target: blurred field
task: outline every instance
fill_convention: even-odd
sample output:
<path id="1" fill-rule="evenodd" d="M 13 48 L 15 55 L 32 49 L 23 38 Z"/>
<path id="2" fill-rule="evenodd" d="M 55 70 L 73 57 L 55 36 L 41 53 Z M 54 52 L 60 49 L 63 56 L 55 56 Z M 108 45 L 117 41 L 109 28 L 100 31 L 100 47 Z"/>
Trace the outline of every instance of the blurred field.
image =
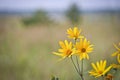
<path id="1" fill-rule="evenodd" d="M 60 78 L 60 80 L 79 80 L 79 77 L 75 71 L 69 59 L 66 59 L 60 62 L 56 61 L 60 58 L 55 55 L 52 54 L 53 51 L 57 51 L 58 47 L 59 49 L 58 41 L 61 40 L 67 39 L 66 34 L 66 29 L 69 27 L 74 27 L 68 22 L 60 23 L 46 26 L 44 25 L 35 25 L 31 27 L 25 27 L 21 22 L 22 17 L 20 16 L 13 15 L 9 16 L 10 15 L 6 16 L 0 16 L 0 80 L 50 80 L 51 76 L 54 75 Z M 82 16 L 82 20 L 81 24 L 77 26 L 82 29 L 83 34 L 91 41 L 91 43 L 95 45 L 94 48 L 94 52 L 90 54 L 90 59 L 89 61 L 85 61 L 85 70 L 84 75 L 88 76 L 87 70 L 91 70 L 90 63 L 91 62 L 95 62 L 100 60 L 101 59 L 107 59 L 109 63 L 116 62 L 114 58 L 110 56 L 115 50 L 114 46 L 113 48 L 113 43 L 117 44 L 120 40 L 120 13 L 90 13 L 88 14 L 83 14 Z M 85 80 L 94 80 L 94 78 L 90 76 L 89 77 L 85 77 Z M 120 72 L 116 75 L 118 77 L 114 80 L 119 80 L 120 76 L 119 78 Z"/>

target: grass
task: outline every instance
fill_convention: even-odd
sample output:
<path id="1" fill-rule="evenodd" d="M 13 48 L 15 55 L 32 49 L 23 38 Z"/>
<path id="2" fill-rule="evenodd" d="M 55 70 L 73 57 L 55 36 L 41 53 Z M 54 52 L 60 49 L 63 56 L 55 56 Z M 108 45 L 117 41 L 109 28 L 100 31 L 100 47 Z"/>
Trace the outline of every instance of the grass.
<path id="1" fill-rule="evenodd" d="M 40 26 L 38 25 L 33 27 L 25 28 L 23 26 L 20 21 L 21 17 L 17 16 L 9 16 L 7 17 L 3 17 L 1 18 L 5 21 L 0 20 L 0 24 L 3 26 L 1 27 L 0 28 L 1 31 L 0 36 L 0 80 L 50 80 L 51 76 L 53 75 L 57 76 L 61 80 L 79 80 L 79 77 L 75 71 L 69 59 L 66 59 L 60 62 L 56 61 L 60 58 L 52 54 L 53 51 L 57 51 L 57 50 L 59 46 L 57 41 L 66 39 L 66 30 L 68 27 L 72 27 L 72 25 L 66 22 L 67 23 L 61 24 L 55 24 L 49 27 L 47 26 Z M 105 14 L 87 14 L 83 15 L 83 20 L 81 24 L 79 26 L 82 30 L 83 34 L 95 45 L 94 48 L 94 52 L 90 54 L 90 61 L 86 61 L 85 68 L 86 71 L 83 73 L 86 75 L 85 80 L 91 80 L 95 79 L 90 76 L 88 77 L 87 71 L 90 70 L 90 62 L 95 62 L 101 59 L 106 59 L 110 62 L 112 62 L 115 58 L 114 59 L 110 56 L 115 50 L 113 46 L 113 43 L 115 43 L 119 42 L 120 38 L 119 31 L 118 29 L 120 29 L 119 26 L 120 25 L 119 20 L 119 14 L 115 15 Z M 115 80 L 117 80 L 120 78 L 118 77 L 119 78 Z"/>

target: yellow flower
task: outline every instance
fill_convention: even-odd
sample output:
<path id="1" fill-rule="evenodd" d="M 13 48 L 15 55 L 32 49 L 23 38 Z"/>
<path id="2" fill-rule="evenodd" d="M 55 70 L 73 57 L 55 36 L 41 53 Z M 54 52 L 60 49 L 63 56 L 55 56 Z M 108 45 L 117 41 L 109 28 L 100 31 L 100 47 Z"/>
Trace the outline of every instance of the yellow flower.
<path id="1" fill-rule="evenodd" d="M 91 63 L 92 66 L 94 70 L 91 70 L 89 73 L 92 75 L 96 77 L 99 77 L 105 75 L 112 68 L 112 66 L 110 66 L 106 68 L 106 60 L 103 61 L 101 60 L 101 61 L 96 63 L 96 65 L 94 63 Z M 106 69 L 105 68 L 106 68 Z"/>
<path id="2" fill-rule="evenodd" d="M 79 38 L 83 38 L 83 36 L 80 36 L 81 30 L 81 28 L 79 31 L 77 27 L 72 28 L 74 29 L 68 28 L 70 29 L 67 29 L 68 38 L 70 38 L 75 39 L 75 40 Z"/>
<path id="3" fill-rule="evenodd" d="M 76 42 L 75 46 L 76 50 L 76 54 L 79 55 L 80 59 L 81 60 L 87 58 L 85 59 L 89 59 L 88 53 L 92 52 L 93 50 L 92 46 L 94 46 L 89 43 L 91 42 L 86 40 L 88 39 L 85 38 L 84 39 L 80 39 L 80 42 Z"/>
<path id="4" fill-rule="evenodd" d="M 58 52 L 53 52 L 53 54 L 57 55 L 62 57 L 63 59 L 67 57 L 72 57 L 70 56 L 74 53 L 74 49 L 71 47 L 73 47 L 72 42 L 67 43 L 69 42 L 66 40 L 63 42 L 64 41 L 59 41 L 59 45 L 61 46 L 61 49 L 58 49 Z"/>
<path id="5" fill-rule="evenodd" d="M 120 65 L 120 48 L 114 44 L 114 47 L 118 50 L 111 55 L 113 56 L 117 56 L 117 60 Z"/>

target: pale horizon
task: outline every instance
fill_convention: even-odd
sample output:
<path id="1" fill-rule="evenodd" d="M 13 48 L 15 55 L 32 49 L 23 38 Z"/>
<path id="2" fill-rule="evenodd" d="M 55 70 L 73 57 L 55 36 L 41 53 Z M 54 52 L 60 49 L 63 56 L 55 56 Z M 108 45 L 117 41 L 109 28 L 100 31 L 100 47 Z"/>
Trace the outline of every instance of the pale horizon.
<path id="1" fill-rule="evenodd" d="M 53 10 L 62 11 L 67 10 L 72 3 L 76 3 L 80 10 L 86 11 L 89 10 L 87 11 L 92 10 L 120 10 L 120 6 L 119 3 L 120 5 L 120 0 L 78 0 L 80 1 L 76 0 L 63 0 L 59 1 L 55 0 L 1 0 L 0 3 L 0 10 L 9 10 L 7 11 L 14 10 L 29 10 L 27 11 L 32 10 L 43 9 L 49 11 L 55 11 Z"/>

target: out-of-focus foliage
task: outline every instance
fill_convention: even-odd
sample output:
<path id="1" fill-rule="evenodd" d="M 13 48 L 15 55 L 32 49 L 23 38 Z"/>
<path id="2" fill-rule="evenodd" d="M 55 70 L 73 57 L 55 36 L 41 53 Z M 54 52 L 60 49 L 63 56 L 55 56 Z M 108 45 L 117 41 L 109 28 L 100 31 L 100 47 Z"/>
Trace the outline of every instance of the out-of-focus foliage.
<path id="1" fill-rule="evenodd" d="M 23 19 L 22 21 L 25 26 L 33 25 L 37 24 L 46 25 L 50 24 L 52 21 L 49 17 L 46 11 L 42 10 L 39 10 L 35 12 L 35 14 L 34 12 L 32 16 L 28 17 Z"/>
<path id="2" fill-rule="evenodd" d="M 76 4 L 72 4 L 68 10 L 66 12 L 66 16 L 72 24 L 77 25 L 79 24 L 80 20 L 80 13 L 79 9 Z"/>
<path id="3" fill-rule="evenodd" d="M 53 77 L 52 75 L 51 80 L 58 80 L 60 79 L 54 76 Z"/>

